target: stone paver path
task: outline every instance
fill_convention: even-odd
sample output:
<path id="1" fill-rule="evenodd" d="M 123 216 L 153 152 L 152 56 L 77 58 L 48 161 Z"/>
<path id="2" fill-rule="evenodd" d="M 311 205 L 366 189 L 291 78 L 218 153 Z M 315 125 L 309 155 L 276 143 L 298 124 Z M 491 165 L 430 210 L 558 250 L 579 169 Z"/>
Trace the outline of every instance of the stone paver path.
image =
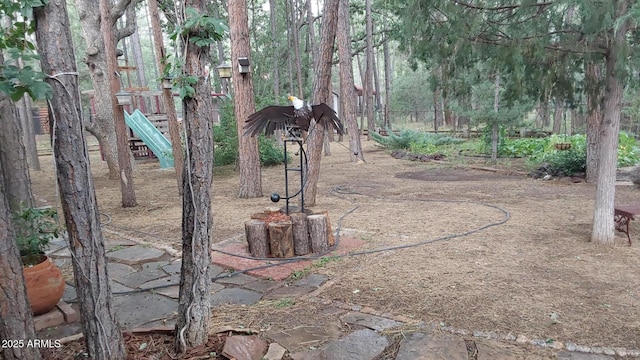
<path id="1" fill-rule="evenodd" d="M 268 275 L 261 278 L 243 273 L 229 273 L 221 266 L 213 265 L 211 269 L 212 285 L 211 306 L 228 303 L 250 306 L 260 301 L 299 297 L 323 306 L 324 324 L 306 324 L 304 316 L 295 317 L 303 322 L 289 329 L 266 330 L 262 335 L 273 343 L 267 359 L 274 360 L 281 359 L 285 350 L 294 360 L 338 359 L 372 360 L 392 350 L 397 360 L 444 359 L 448 360 L 531 359 L 584 360 L 613 360 L 622 355 L 640 357 L 640 351 L 623 349 L 591 348 L 568 343 L 556 345 L 555 349 L 524 337 L 503 339 L 487 338 L 486 334 L 452 330 L 433 325 L 413 326 L 400 339 L 389 335 L 386 331 L 407 326 L 401 314 L 392 318 L 387 314 L 377 314 L 374 309 L 319 299 L 314 292 L 330 279 L 320 274 L 312 274 L 288 283 L 282 280 L 275 281 Z M 172 258 L 163 250 L 127 243 L 110 247 L 108 270 L 114 295 L 113 303 L 118 320 L 123 328 L 147 327 L 161 325 L 173 325 L 178 306 L 180 260 Z M 55 339 L 81 332 L 79 322 L 41 331 L 40 337 Z M 58 264 L 69 263 L 68 251 L 58 245 L 53 256 Z M 73 304 L 76 296 L 74 287 L 67 285 L 63 300 Z M 289 269 L 289 274 L 294 271 L 295 267 Z"/>

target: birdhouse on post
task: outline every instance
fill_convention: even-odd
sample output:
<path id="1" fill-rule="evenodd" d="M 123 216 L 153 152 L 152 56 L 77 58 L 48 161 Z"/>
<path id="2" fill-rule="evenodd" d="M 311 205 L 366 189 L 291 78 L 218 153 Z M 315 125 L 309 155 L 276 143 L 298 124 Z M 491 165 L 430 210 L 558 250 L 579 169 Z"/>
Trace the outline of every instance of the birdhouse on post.
<path id="1" fill-rule="evenodd" d="M 239 57 L 238 60 L 238 65 L 239 73 L 241 74 L 245 74 L 250 73 L 250 63 L 248 58 L 246 57 Z"/>

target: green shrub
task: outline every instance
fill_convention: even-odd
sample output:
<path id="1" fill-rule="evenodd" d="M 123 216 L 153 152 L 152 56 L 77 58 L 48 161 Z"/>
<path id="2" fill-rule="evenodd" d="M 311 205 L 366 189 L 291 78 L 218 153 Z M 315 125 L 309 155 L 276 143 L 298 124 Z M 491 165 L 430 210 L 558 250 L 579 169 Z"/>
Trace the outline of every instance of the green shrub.
<path id="1" fill-rule="evenodd" d="M 544 139 L 534 139 L 540 141 L 540 146 L 536 147 L 536 151 L 529 155 L 529 162 L 535 164 L 540 164 L 545 163 L 549 165 L 550 169 L 568 175 L 586 171 L 586 136 L 579 134 L 568 137 L 561 135 L 553 135 Z M 619 136 L 618 157 L 618 167 L 632 166 L 640 162 L 640 151 L 637 140 L 627 133 L 621 132 Z M 571 149 L 562 151 L 555 148 L 555 143 L 567 142 L 571 144 Z M 544 141 L 544 146 L 540 147 L 543 143 L 541 140 L 545 140 Z"/>
<path id="2" fill-rule="evenodd" d="M 410 130 L 405 129 L 396 134 L 389 130 L 388 132 L 389 136 L 383 136 L 377 133 L 372 133 L 372 139 L 390 150 L 408 150 L 414 153 L 427 154 L 432 154 L 436 152 L 438 147 L 446 145 L 463 143 L 464 140 L 443 134 L 435 134 Z"/>
<path id="3" fill-rule="evenodd" d="M 618 166 L 621 167 L 631 166 L 635 165 L 640 162 L 640 150 L 638 142 L 634 137 L 625 132 L 621 132 L 619 136 L 618 157 Z"/>
<path id="4" fill-rule="evenodd" d="M 480 138 L 480 148 L 478 149 L 479 153 L 486 154 L 491 154 L 492 148 L 492 126 L 488 123 L 483 129 Z M 505 141 L 506 137 L 506 128 L 503 126 L 499 126 L 498 133 L 498 142 L 497 146 L 498 154 L 500 155 L 502 154 Z"/>
<path id="5" fill-rule="evenodd" d="M 214 166 L 228 165 L 236 162 L 238 154 L 238 143 L 235 117 L 233 115 L 232 108 L 223 107 L 221 113 L 219 125 L 213 127 L 213 136 L 215 149 L 214 154 Z"/>
<path id="6" fill-rule="evenodd" d="M 535 156 L 538 154 L 544 153 L 546 147 L 548 146 L 549 140 L 548 138 L 521 138 L 515 139 L 505 138 L 499 153 L 500 156 L 513 157 L 530 157 Z"/>
<path id="7" fill-rule="evenodd" d="M 48 247 L 51 240 L 59 235 L 60 229 L 58 225 L 58 218 L 56 209 L 51 207 L 43 207 L 37 208 L 23 207 L 20 211 L 14 214 L 13 218 L 16 240 L 21 257 L 22 256 L 28 257 L 43 254 Z"/>
<path id="8" fill-rule="evenodd" d="M 214 166 L 228 165 L 236 163 L 238 156 L 238 143 L 237 126 L 232 106 L 226 104 L 222 107 L 220 125 L 213 127 L 213 135 L 215 148 L 214 155 Z M 279 165 L 284 163 L 284 154 L 282 149 L 275 140 L 260 135 L 258 141 L 260 161 L 263 166 Z"/>
<path id="9" fill-rule="evenodd" d="M 260 160 L 262 165 L 265 166 L 279 165 L 284 163 L 284 155 L 283 148 L 277 144 L 275 140 L 271 138 L 267 138 L 263 136 L 259 136 L 259 146 Z M 288 156 L 288 161 L 290 158 Z"/>
<path id="10" fill-rule="evenodd" d="M 584 173 L 586 170 L 586 148 L 577 146 L 572 146 L 570 150 L 558 151 L 546 158 L 547 168 L 552 172 L 562 174 L 566 176 L 571 176 L 577 173 Z"/>

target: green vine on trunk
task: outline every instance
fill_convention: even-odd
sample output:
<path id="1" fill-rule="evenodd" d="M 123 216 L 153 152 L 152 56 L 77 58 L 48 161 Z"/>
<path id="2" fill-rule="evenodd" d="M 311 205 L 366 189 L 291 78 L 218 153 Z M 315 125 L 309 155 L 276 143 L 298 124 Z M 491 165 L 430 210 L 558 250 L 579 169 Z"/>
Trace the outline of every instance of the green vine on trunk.
<path id="1" fill-rule="evenodd" d="M 169 36 L 175 43 L 182 39 L 183 45 L 189 42 L 199 47 L 203 48 L 208 47 L 217 41 L 222 40 L 229 30 L 227 25 L 221 20 L 202 13 L 191 7 L 185 9 L 185 16 L 187 20 L 176 26 Z M 192 74 L 185 74 L 184 69 L 184 59 L 176 57 L 166 57 L 162 60 L 166 65 L 161 78 L 172 78 L 172 85 L 178 92 L 181 99 L 190 98 L 195 96 L 195 86 L 199 80 L 199 76 Z"/>

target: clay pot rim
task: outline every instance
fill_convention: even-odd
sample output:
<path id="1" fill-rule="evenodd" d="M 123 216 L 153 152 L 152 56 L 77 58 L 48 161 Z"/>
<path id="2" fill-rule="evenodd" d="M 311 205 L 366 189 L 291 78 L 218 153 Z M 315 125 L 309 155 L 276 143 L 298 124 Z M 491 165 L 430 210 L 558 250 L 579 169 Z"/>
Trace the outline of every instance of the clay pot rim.
<path id="1" fill-rule="evenodd" d="M 21 255 L 21 259 L 23 266 L 23 268 L 28 268 L 36 266 L 48 260 L 49 258 L 46 254 L 42 253 L 38 254 L 33 254 L 22 256 Z"/>

